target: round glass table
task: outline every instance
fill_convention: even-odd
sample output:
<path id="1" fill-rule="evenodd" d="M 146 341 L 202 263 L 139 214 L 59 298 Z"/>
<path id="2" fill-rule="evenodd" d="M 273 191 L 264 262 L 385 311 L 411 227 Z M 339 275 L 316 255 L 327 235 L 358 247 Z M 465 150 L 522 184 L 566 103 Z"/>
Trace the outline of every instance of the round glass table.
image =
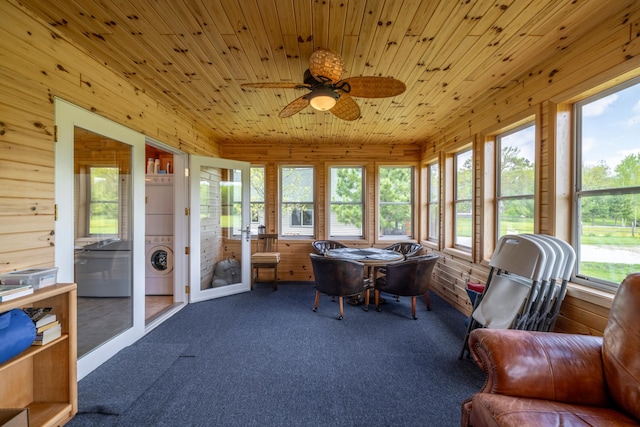
<path id="1" fill-rule="evenodd" d="M 368 266 L 375 267 L 383 266 L 392 262 L 399 261 L 404 259 L 404 255 L 398 252 L 385 249 L 373 248 L 337 248 L 326 251 L 325 255 L 329 257 L 352 260 L 361 262 Z"/>

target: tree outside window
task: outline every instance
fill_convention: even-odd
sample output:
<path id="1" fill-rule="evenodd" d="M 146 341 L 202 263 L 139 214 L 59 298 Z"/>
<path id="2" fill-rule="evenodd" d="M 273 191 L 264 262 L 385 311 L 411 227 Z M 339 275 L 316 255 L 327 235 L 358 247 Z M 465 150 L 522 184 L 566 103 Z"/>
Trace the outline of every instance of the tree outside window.
<path id="1" fill-rule="evenodd" d="M 637 229 L 640 218 L 640 122 L 640 79 L 636 79 L 596 95 L 576 104 L 577 165 L 576 170 L 576 200 L 574 237 L 578 254 L 576 281 L 583 283 L 614 289 L 631 272 L 640 271 L 640 234 Z"/>
<path id="2" fill-rule="evenodd" d="M 352 237 L 363 238 L 363 233 L 364 204 L 363 193 L 363 187 L 364 167 L 348 167 L 336 166 L 330 168 L 330 206 L 329 235 L 332 237 Z"/>
<path id="3" fill-rule="evenodd" d="M 378 169 L 378 177 L 379 215 L 379 235 L 382 239 L 386 237 L 398 239 L 399 237 L 408 238 L 413 238 L 413 167 L 405 167 L 385 166 Z"/>
<path id="4" fill-rule="evenodd" d="M 458 153 L 454 157 L 455 185 L 454 204 L 455 208 L 454 225 L 454 246 L 460 247 L 464 249 L 471 249 L 472 242 L 473 220 L 472 210 L 473 202 L 473 158 L 471 149 Z"/>
<path id="5" fill-rule="evenodd" d="M 499 156 L 497 163 L 498 172 L 497 176 L 496 197 L 498 206 L 497 213 L 497 224 L 498 238 L 506 234 L 534 233 L 534 202 L 535 180 L 535 125 L 528 124 L 497 136 L 496 140 Z"/>
<path id="6" fill-rule="evenodd" d="M 313 167 L 281 167 L 280 172 L 281 206 L 280 223 L 280 228 L 282 236 L 291 236 L 308 237 L 313 238 L 315 234 L 314 225 L 314 171 Z"/>

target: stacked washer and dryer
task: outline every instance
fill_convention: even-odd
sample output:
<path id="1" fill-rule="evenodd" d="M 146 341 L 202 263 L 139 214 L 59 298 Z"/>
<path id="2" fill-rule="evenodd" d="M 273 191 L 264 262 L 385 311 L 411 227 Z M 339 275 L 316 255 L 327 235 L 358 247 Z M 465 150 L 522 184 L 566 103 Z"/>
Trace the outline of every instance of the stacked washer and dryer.
<path id="1" fill-rule="evenodd" d="M 145 244 L 146 256 L 145 265 L 146 279 L 145 283 L 146 295 L 174 295 L 174 249 L 173 245 L 174 227 L 173 211 L 174 207 L 174 195 L 173 174 L 159 174 L 157 175 L 146 175 L 146 203 Z"/>

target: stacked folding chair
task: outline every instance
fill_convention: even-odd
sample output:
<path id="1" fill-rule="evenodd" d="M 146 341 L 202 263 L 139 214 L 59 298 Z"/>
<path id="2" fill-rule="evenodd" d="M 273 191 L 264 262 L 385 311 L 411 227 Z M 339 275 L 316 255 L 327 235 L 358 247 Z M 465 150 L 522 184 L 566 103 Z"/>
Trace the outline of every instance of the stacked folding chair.
<path id="1" fill-rule="evenodd" d="M 568 243 L 556 238 L 546 235 L 538 234 L 540 235 L 531 235 L 538 239 L 542 239 L 555 246 L 558 255 L 556 257 L 556 267 L 553 275 L 550 279 L 550 292 L 547 294 L 538 314 L 538 318 L 532 330 L 547 331 L 552 330 L 559 313 L 562 302 L 566 294 L 566 289 L 572 273 L 576 259 L 576 255 L 574 250 Z"/>
<path id="2" fill-rule="evenodd" d="M 483 293 L 476 298 L 460 355 L 461 359 L 468 348 L 468 338 L 471 330 L 480 327 L 499 329 L 549 330 L 553 327 L 566 292 L 566 285 L 570 277 L 575 259 L 575 252 L 567 243 L 547 235 L 525 234 L 523 235 L 506 235 L 500 238 L 489 264 L 491 268 Z"/>

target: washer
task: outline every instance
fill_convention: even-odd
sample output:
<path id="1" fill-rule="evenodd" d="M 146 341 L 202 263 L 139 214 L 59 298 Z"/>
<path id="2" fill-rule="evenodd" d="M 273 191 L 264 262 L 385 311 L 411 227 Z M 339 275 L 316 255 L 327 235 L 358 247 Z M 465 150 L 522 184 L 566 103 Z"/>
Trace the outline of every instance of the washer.
<path id="1" fill-rule="evenodd" d="M 174 273 L 174 265 L 173 236 L 146 236 L 145 241 L 146 256 L 145 259 L 145 268 L 146 276 L 145 285 L 146 295 L 173 295 Z"/>

